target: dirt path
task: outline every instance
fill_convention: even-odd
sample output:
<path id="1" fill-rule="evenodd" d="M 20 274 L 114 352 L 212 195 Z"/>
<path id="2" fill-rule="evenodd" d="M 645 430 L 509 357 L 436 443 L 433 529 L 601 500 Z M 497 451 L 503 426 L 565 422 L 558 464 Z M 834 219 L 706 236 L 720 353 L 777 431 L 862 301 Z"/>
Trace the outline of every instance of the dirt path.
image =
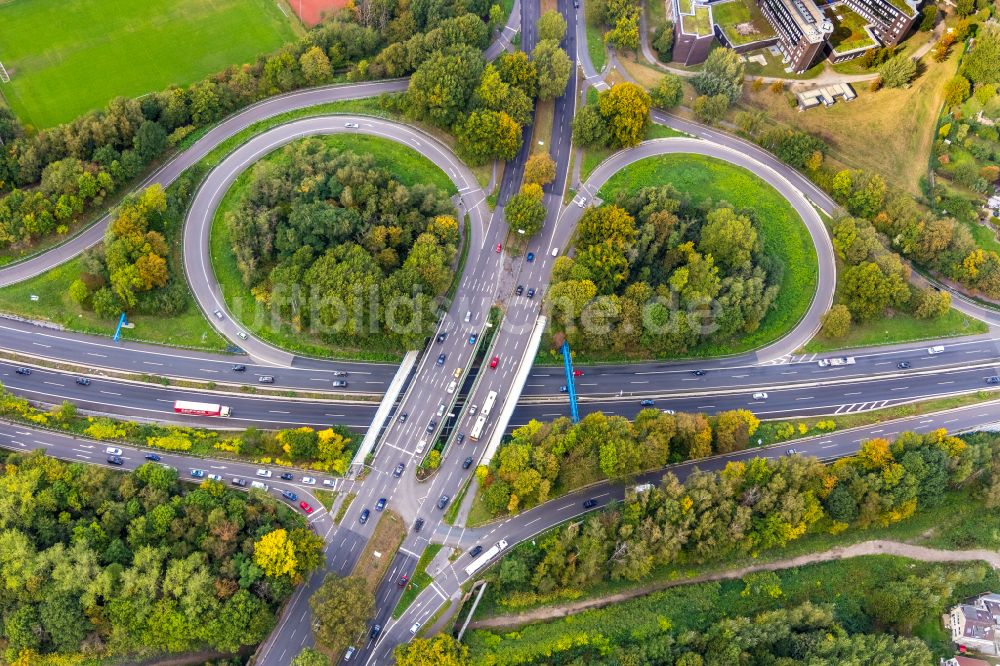
<path id="1" fill-rule="evenodd" d="M 952 551 L 930 548 L 893 541 L 873 540 L 821 552 L 802 555 L 797 557 L 706 574 L 690 578 L 657 582 L 638 588 L 604 597 L 579 601 L 559 606 L 539 608 L 513 615 L 500 616 L 472 622 L 469 628 L 504 628 L 564 617 L 589 609 L 602 607 L 614 603 L 646 595 L 653 592 L 677 586 L 705 582 L 736 579 L 753 572 L 786 569 L 816 563 L 868 555 L 894 555 L 927 562 L 951 562 L 984 561 L 996 569 L 1000 569 L 1000 552 L 985 549 Z"/>

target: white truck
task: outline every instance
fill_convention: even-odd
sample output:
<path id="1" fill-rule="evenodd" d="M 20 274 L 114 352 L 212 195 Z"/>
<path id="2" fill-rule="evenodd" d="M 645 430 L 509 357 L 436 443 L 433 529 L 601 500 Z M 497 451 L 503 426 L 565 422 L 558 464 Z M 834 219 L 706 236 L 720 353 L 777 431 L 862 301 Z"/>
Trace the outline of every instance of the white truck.
<path id="1" fill-rule="evenodd" d="M 469 565 L 464 570 L 469 577 L 482 568 L 500 553 L 507 548 L 508 544 L 505 540 L 501 540 L 481 554 Z"/>
<path id="2" fill-rule="evenodd" d="M 856 362 L 854 357 L 836 357 L 838 358 L 823 359 L 819 360 L 818 363 L 819 367 L 840 366 L 852 365 Z"/>
<path id="3" fill-rule="evenodd" d="M 226 418 L 231 416 L 231 407 L 217 404 L 195 402 L 178 400 L 174 404 L 174 411 L 177 413 L 201 416 L 214 416 Z"/>

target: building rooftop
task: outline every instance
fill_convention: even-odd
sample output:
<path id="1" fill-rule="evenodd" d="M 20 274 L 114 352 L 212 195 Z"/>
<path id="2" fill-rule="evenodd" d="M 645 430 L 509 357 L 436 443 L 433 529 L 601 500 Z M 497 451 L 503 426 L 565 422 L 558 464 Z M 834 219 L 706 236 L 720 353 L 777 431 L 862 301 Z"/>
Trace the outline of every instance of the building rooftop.
<path id="1" fill-rule="evenodd" d="M 712 34 L 712 13 L 710 8 L 704 5 L 696 4 L 693 9 L 693 14 L 681 14 L 683 33 L 705 36 Z"/>
<path id="2" fill-rule="evenodd" d="M 833 24 L 825 17 L 812 0 L 778 0 L 788 8 L 788 12 L 801 30 L 808 42 L 815 43 L 824 41 L 827 35 L 833 31 Z"/>

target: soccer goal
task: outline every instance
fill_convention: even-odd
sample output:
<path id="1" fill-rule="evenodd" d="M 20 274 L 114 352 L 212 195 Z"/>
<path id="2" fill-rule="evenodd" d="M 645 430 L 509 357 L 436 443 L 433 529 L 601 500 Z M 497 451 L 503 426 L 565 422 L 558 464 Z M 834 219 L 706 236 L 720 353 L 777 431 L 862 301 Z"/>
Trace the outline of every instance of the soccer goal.
<path id="1" fill-rule="evenodd" d="M 10 77 L 7 71 L 2 62 L 0 62 L 0 80 L 4 83 L 10 83 Z"/>

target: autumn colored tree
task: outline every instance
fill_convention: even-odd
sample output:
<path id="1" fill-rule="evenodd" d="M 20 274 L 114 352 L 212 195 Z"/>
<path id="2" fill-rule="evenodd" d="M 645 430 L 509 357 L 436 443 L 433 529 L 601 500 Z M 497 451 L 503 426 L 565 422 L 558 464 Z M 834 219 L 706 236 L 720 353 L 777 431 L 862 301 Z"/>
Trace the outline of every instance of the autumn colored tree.
<path id="1" fill-rule="evenodd" d="M 543 201 L 543 192 L 540 185 L 533 183 L 526 183 L 516 195 L 512 196 L 504 208 L 504 216 L 510 229 L 519 233 L 523 231 L 524 235 L 529 238 L 541 231 L 545 219 L 546 211 Z"/>
<path id="2" fill-rule="evenodd" d="M 254 545 L 254 561 L 268 577 L 277 578 L 293 575 L 297 567 L 294 544 L 288 537 L 288 533 L 283 529 L 277 529 L 264 535 Z"/>
<path id="3" fill-rule="evenodd" d="M 536 152 L 529 157 L 525 164 L 524 173 L 524 181 L 527 183 L 532 183 L 544 186 L 555 179 L 555 170 L 556 166 L 554 161 L 548 153 L 544 152 Z"/>
<path id="4" fill-rule="evenodd" d="M 642 87 L 630 82 L 622 82 L 614 85 L 609 89 L 601 92 L 598 99 L 598 109 L 609 131 L 610 145 L 614 147 L 624 147 L 636 145 L 644 139 L 649 122 L 649 111 L 652 101 L 649 95 Z"/>

